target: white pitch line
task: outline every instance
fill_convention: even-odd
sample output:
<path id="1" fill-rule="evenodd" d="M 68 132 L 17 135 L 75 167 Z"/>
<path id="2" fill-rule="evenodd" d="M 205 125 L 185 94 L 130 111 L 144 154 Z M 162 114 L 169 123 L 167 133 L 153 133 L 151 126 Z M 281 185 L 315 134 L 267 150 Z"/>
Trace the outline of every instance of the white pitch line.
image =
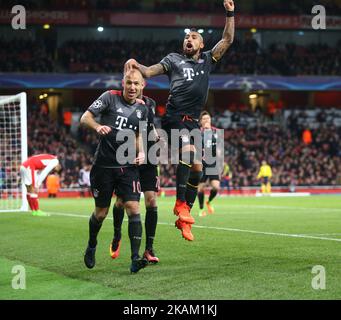
<path id="1" fill-rule="evenodd" d="M 244 233 L 257 234 L 275 236 L 287 237 L 296 238 L 310 239 L 321 240 L 341 242 L 341 239 L 324 237 L 313 236 L 302 234 L 291 234 L 283 233 L 267 232 L 251 230 L 239 229 L 235 228 L 213 227 L 207 226 L 193 225 L 192 227 L 196 228 L 205 229 L 224 231 Z M 90 218 L 88 217 L 90 216 L 65 213 L 55 212 L 48 212 L 52 215 L 62 216 L 66 216 L 80 218 Z M 174 224 L 162 222 L 158 222 L 158 224 L 163 225 L 174 226 Z M 106 219 L 113 220 L 111 216 Z"/>
<path id="2" fill-rule="evenodd" d="M 341 233 L 312 233 L 308 234 L 303 234 L 301 235 L 314 236 L 341 236 Z"/>
<path id="3" fill-rule="evenodd" d="M 229 204 L 227 208 L 225 203 L 225 205 L 219 204 L 215 204 L 214 207 L 224 207 L 226 210 L 231 209 L 236 209 L 240 208 L 243 209 L 247 208 L 254 209 L 270 209 L 289 210 L 293 210 L 297 211 L 301 210 L 306 211 L 308 210 L 322 212 L 329 211 L 336 212 L 340 212 L 341 214 L 341 207 L 340 209 L 336 208 L 319 208 L 313 207 L 315 208 L 303 207 L 298 207 L 300 208 L 289 206 L 277 206 L 257 205 L 237 205 Z"/>

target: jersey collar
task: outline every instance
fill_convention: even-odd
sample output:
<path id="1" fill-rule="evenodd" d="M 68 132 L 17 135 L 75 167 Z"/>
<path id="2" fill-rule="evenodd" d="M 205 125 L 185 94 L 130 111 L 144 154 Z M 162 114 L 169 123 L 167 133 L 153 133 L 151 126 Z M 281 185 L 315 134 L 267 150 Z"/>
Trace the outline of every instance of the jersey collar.
<path id="1" fill-rule="evenodd" d="M 193 58 L 188 57 L 184 54 L 181 55 L 189 62 L 192 62 L 196 64 L 198 64 L 201 59 L 202 61 L 203 57 L 203 52 L 201 52 L 198 60 L 194 60 Z"/>

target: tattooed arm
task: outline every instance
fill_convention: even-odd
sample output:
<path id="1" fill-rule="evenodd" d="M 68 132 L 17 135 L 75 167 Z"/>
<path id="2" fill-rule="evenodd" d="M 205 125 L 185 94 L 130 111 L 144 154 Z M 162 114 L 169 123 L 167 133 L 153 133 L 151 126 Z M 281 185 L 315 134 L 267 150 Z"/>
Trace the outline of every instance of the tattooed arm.
<path id="1" fill-rule="evenodd" d="M 226 22 L 222 38 L 216 45 L 212 50 L 212 56 L 215 61 L 217 61 L 221 59 L 233 42 L 234 38 L 235 28 L 235 22 L 234 17 L 226 17 Z M 224 6 L 227 11 L 234 11 L 235 6 L 234 5 L 234 1 L 232 0 L 224 0 Z"/>
<path id="2" fill-rule="evenodd" d="M 135 68 L 136 69 L 140 70 L 144 78 L 148 78 L 153 77 L 159 75 L 161 75 L 165 73 L 164 67 L 160 64 L 156 64 L 149 67 L 147 67 L 138 63 L 136 60 L 132 59 L 131 59 L 126 62 L 124 70 L 125 73 L 130 70 Z"/>

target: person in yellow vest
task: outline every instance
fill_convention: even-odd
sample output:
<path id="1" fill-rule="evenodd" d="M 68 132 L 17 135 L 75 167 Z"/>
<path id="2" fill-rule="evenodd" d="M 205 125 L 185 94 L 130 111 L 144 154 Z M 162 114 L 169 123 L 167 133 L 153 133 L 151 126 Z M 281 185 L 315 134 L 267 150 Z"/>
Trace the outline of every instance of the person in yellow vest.
<path id="1" fill-rule="evenodd" d="M 270 194 L 271 192 L 271 183 L 270 181 L 272 177 L 272 170 L 270 166 L 271 165 L 268 165 L 266 161 L 262 161 L 262 166 L 261 164 L 260 170 L 258 174 L 257 179 L 262 179 L 261 188 L 262 195 L 263 194 Z"/>
<path id="2" fill-rule="evenodd" d="M 226 187 L 228 191 L 229 194 L 230 192 L 230 182 L 232 179 L 232 173 L 229 165 L 225 161 L 224 166 L 223 173 L 222 178 L 223 176 L 223 181 L 224 187 Z"/>

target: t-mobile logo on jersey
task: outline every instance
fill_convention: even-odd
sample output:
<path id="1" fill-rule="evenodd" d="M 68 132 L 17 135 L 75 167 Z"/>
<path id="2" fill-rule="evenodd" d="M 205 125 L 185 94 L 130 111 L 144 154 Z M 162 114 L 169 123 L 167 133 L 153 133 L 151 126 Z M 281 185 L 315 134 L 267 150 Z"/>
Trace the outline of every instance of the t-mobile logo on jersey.
<path id="1" fill-rule="evenodd" d="M 195 76 L 195 73 L 193 69 L 191 68 L 183 68 L 184 76 L 186 79 L 187 77 L 187 81 L 193 81 L 193 77 Z"/>
<path id="2" fill-rule="evenodd" d="M 116 129 L 121 130 L 126 127 L 128 120 L 128 118 L 120 116 L 117 116 L 117 119 L 115 123 L 116 125 Z"/>

